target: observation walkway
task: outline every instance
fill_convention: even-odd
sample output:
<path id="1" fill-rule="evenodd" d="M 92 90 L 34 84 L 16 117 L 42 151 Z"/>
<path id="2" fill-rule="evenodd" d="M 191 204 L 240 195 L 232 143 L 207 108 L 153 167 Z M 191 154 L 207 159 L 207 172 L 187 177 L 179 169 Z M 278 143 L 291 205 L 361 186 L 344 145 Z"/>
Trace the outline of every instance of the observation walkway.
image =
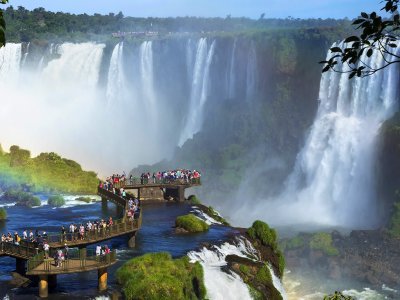
<path id="1" fill-rule="evenodd" d="M 46 259 L 42 243 L 21 240 L 19 245 L 7 242 L 0 242 L 0 256 L 8 256 L 16 258 L 16 271 L 22 275 L 35 276 L 39 276 L 39 296 L 44 298 L 48 297 L 48 288 L 56 285 L 57 280 L 56 276 L 60 274 L 66 274 L 98 270 L 98 287 L 100 291 L 107 289 L 107 268 L 117 262 L 115 250 L 105 255 L 96 255 L 93 251 L 89 252 L 86 248 L 89 245 L 105 241 L 123 235 L 128 235 L 129 239 L 128 243 L 129 247 L 134 247 L 136 233 L 140 229 L 142 221 L 142 211 L 135 213 L 133 220 L 127 220 L 124 209 L 122 219 L 114 220 L 112 225 L 100 229 L 85 231 L 83 236 L 79 236 L 79 233 L 49 233 L 41 238 L 50 245 L 49 257 L 52 257 L 58 249 L 64 248 L 66 243 L 69 246 L 68 257 L 57 266 L 54 259 Z M 106 190 L 99 188 L 103 199 L 109 200 L 124 208 L 127 208 L 127 200 Z"/>
<path id="2" fill-rule="evenodd" d="M 177 179 L 160 179 L 162 180 L 152 178 L 148 179 L 140 179 L 134 178 L 132 179 L 127 179 L 120 182 L 114 183 L 114 187 L 118 189 L 122 188 L 126 190 L 133 190 L 136 195 L 135 196 L 144 203 L 153 201 L 174 200 L 179 202 L 183 202 L 185 200 L 184 195 L 185 189 L 192 187 L 200 186 L 201 182 L 200 178 L 192 178 L 191 180 Z M 104 196 L 112 197 L 113 193 L 108 190 L 108 194 L 104 194 Z M 99 186 L 99 195 L 103 196 L 103 192 L 107 190 L 105 190 L 101 191 Z M 115 203 L 118 204 L 116 199 Z"/>

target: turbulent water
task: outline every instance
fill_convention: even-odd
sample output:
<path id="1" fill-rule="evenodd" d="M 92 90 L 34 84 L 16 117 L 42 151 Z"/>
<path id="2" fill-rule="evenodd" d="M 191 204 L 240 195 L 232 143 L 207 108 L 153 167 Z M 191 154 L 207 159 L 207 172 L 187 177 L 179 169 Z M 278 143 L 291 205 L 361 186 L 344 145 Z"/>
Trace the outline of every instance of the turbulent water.
<path id="1" fill-rule="evenodd" d="M 254 49 L 248 47 L 245 61 L 235 54 L 236 42 L 227 45 L 233 49 L 231 55 L 216 60 L 216 53 L 223 45 L 213 38 L 199 37 L 135 43 L 121 42 L 114 45 L 91 43 L 74 44 L 70 43 L 44 45 L 7 43 L 6 47 L 0 49 L 0 87 L 3 93 L 0 116 L 0 127 L 9 129 L 0 131 L 0 140 L 5 149 L 14 143 L 32 150 L 34 154 L 46 151 L 54 151 L 81 162 L 84 167 L 98 171 L 104 175 L 117 170 L 123 171 L 140 163 L 152 163 L 171 156 L 177 145 L 181 145 L 202 129 L 205 109 L 213 104 L 216 99 L 234 97 L 240 93 L 244 94 L 253 89 L 256 69 Z M 248 78 L 240 88 L 234 86 L 238 76 Z M 249 70 L 241 74 L 236 74 L 244 69 Z"/>
<path id="2" fill-rule="evenodd" d="M 257 261 L 257 252 L 253 247 L 250 242 L 243 238 L 237 238 L 236 242 L 227 242 L 219 246 L 214 245 L 211 249 L 204 247 L 198 251 L 192 251 L 188 253 L 188 256 L 192 262 L 198 261 L 202 265 L 204 272 L 205 285 L 207 289 L 207 297 L 214 300 L 225 299 L 253 299 L 250 294 L 249 288 L 237 274 L 233 272 L 222 271 L 221 268 L 227 265 L 225 258 L 229 255 L 236 255 L 242 257 L 251 258 Z M 286 300 L 286 295 L 280 280 L 274 273 L 272 269 L 270 268 L 271 275 L 273 279 L 273 283 L 275 287 L 281 294 L 284 300 Z"/>
<path id="3" fill-rule="evenodd" d="M 375 175 L 376 151 L 379 129 L 382 123 L 393 115 L 398 109 L 398 91 L 399 69 L 395 66 L 390 66 L 384 70 L 368 77 L 349 80 L 346 73 L 327 72 L 321 76 L 319 98 L 320 103 L 317 115 L 303 147 L 298 155 L 293 172 L 289 177 L 285 185 L 284 192 L 278 197 L 267 202 L 260 200 L 262 208 L 254 211 L 253 218 L 259 217 L 276 225 L 286 225 L 295 223 L 324 225 L 329 226 L 343 226 L 353 228 L 369 228 L 375 226 L 378 221 L 376 209 L 377 202 L 375 184 L 376 180 Z M 377 50 L 370 58 L 362 57 L 365 62 L 374 68 L 379 68 L 385 63 Z M 348 67 L 342 64 L 340 71 L 347 71 Z"/>

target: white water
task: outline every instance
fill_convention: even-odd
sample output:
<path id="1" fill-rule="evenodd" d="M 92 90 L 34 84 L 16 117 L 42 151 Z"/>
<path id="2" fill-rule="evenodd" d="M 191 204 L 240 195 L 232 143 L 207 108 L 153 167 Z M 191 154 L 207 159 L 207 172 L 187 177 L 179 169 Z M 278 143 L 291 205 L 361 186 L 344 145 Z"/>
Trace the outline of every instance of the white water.
<path id="1" fill-rule="evenodd" d="M 252 41 L 250 48 L 248 56 L 248 59 L 246 71 L 246 101 L 250 101 L 254 98 L 256 90 L 257 82 L 257 61 L 256 50 L 253 42 Z"/>
<path id="2" fill-rule="evenodd" d="M 190 138 L 201 129 L 203 120 L 203 111 L 204 105 L 207 100 L 209 89 L 208 91 L 209 83 L 209 73 L 215 47 L 215 39 L 208 50 L 207 39 L 202 37 L 198 42 L 196 55 L 192 78 L 191 93 L 190 98 L 189 109 L 187 113 L 179 141 L 178 145 L 182 146 L 186 140 Z"/>
<path id="3" fill-rule="evenodd" d="M 192 206 L 192 210 L 191 212 L 195 214 L 195 216 L 204 221 L 209 225 L 214 224 L 222 224 L 222 223 L 216 220 L 207 214 L 205 213 L 197 207 L 196 206 Z"/>
<path id="4" fill-rule="evenodd" d="M 329 72 L 323 74 L 320 83 L 320 104 L 316 118 L 303 148 L 298 155 L 293 173 L 288 178 L 285 191 L 276 199 L 269 201 L 263 201 L 261 207 L 248 217 L 252 219 L 260 217 L 275 225 L 283 225 L 301 223 L 335 226 L 348 226 L 352 228 L 362 228 L 375 226 L 377 222 L 376 208 L 375 179 L 376 146 L 379 129 L 382 122 L 391 117 L 398 108 L 398 67 L 392 66 L 383 71 L 362 79 L 348 80 L 348 74 L 344 74 Z M 378 67 L 384 63 L 376 51 L 370 59 L 364 57 L 371 66 Z M 344 65 L 341 70 L 346 71 Z"/>
<path id="5" fill-rule="evenodd" d="M 120 99 L 124 99 L 125 94 L 124 91 L 126 87 L 125 77 L 123 67 L 123 43 L 121 42 L 114 47 L 111 58 L 110 63 L 108 74 L 107 87 L 106 94 L 108 105 L 112 105 Z"/>
<path id="6" fill-rule="evenodd" d="M 202 265 L 204 272 L 205 285 L 207 290 L 207 297 L 212 300 L 225 299 L 252 299 L 248 287 L 236 273 L 232 272 L 227 273 L 221 270 L 221 267 L 226 266 L 226 262 L 225 259 L 227 255 L 235 255 L 248 258 L 254 260 L 258 260 L 258 254 L 249 241 L 243 238 L 237 238 L 235 244 L 225 243 L 220 246 L 212 246 L 211 250 L 204 247 L 199 251 L 192 251 L 188 253 L 188 256 L 192 262 L 198 261 Z M 283 299 L 286 299 L 286 295 L 281 283 L 272 270 L 271 271 L 274 285 L 277 290 L 282 292 Z"/>
<path id="7" fill-rule="evenodd" d="M 235 61 L 237 43 L 237 39 L 235 39 L 233 43 L 232 51 L 229 69 L 228 84 L 228 96 L 230 99 L 234 97 L 235 97 L 235 90 L 236 84 L 235 86 L 236 80 L 235 75 L 235 65 L 236 59 Z"/>

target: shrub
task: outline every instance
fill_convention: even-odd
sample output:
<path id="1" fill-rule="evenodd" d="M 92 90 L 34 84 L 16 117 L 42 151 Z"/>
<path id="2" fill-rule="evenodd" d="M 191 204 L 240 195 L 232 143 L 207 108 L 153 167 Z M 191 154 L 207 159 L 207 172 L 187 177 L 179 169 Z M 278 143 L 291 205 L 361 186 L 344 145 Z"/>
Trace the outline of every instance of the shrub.
<path id="1" fill-rule="evenodd" d="M 268 286 L 272 281 L 271 273 L 270 272 L 269 268 L 265 265 L 259 269 L 255 277 L 256 280 L 260 283 L 266 286 Z"/>
<path id="2" fill-rule="evenodd" d="M 286 248 L 290 250 L 291 249 L 297 249 L 303 247 L 305 244 L 304 238 L 300 236 L 296 236 L 287 241 L 286 246 Z"/>
<path id="3" fill-rule="evenodd" d="M 206 291 L 204 284 L 204 278 L 202 266 L 198 262 L 191 264 L 186 256 L 179 259 L 173 260 L 169 253 L 149 253 L 142 256 L 134 258 L 125 263 L 116 273 L 118 283 L 122 285 L 126 299 L 155 299 L 205 299 Z"/>
<path id="4" fill-rule="evenodd" d="M 39 198 L 29 193 L 21 191 L 15 190 L 8 190 L 4 195 L 8 200 L 15 201 L 17 206 L 24 206 L 28 207 L 39 206 L 41 205 L 41 202 Z"/>
<path id="5" fill-rule="evenodd" d="M 339 251 L 332 244 L 332 239 L 331 234 L 322 232 L 314 234 L 311 238 L 310 243 L 309 242 L 310 249 L 323 251 L 326 255 L 333 256 L 339 255 Z"/>
<path id="6" fill-rule="evenodd" d="M 222 217 L 216 212 L 212 206 L 209 206 L 208 208 L 208 212 L 211 217 L 217 221 L 227 226 L 230 226 L 230 224 Z"/>
<path id="7" fill-rule="evenodd" d="M 191 203 L 191 204 L 196 205 L 200 205 L 201 203 L 201 202 L 195 195 L 191 195 L 188 197 L 188 201 L 192 202 Z"/>
<path id="8" fill-rule="evenodd" d="M 8 219 L 7 218 L 7 213 L 5 209 L 4 208 L 0 208 L 0 221 Z"/>
<path id="9" fill-rule="evenodd" d="M 65 205 L 65 201 L 63 197 L 60 195 L 55 195 L 48 198 L 48 205 L 56 207 L 60 207 L 64 205 Z"/>
<path id="10" fill-rule="evenodd" d="M 282 251 L 278 249 L 276 252 L 276 253 L 278 256 L 278 267 L 280 275 L 281 279 L 284 273 L 285 265 L 285 260 L 284 255 Z"/>
<path id="11" fill-rule="evenodd" d="M 177 227 L 182 228 L 188 231 L 189 232 L 201 232 L 205 231 L 209 229 L 209 225 L 202 220 L 198 218 L 192 214 L 188 214 L 186 215 L 177 217 L 175 223 Z"/>
<path id="12" fill-rule="evenodd" d="M 258 220 L 253 223 L 253 225 L 247 231 L 248 234 L 251 238 L 260 240 L 262 244 L 266 246 L 270 246 L 274 249 L 277 249 L 277 235 L 275 229 L 270 228 L 267 223 Z"/>
<path id="13" fill-rule="evenodd" d="M 81 201 L 87 203 L 91 203 L 92 201 L 93 200 L 89 197 L 78 197 L 74 199 L 77 201 Z"/>

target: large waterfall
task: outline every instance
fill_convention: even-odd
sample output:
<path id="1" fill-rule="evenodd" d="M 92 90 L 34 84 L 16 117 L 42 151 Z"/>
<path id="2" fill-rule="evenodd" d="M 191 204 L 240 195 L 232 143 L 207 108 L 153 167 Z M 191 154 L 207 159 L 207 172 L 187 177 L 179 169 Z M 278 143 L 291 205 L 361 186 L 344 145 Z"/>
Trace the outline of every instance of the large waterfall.
<path id="1" fill-rule="evenodd" d="M 192 37 L 166 41 L 120 42 L 113 46 L 91 42 L 78 44 L 68 43 L 43 45 L 34 43 L 22 44 L 9 43 L 0 50 L 0 84 L 3 95 L 0 125 L 10 130 L 1 130 L 0 141 L 6 149 L 13 143 L 32 150 L 34 155 L 44 151 L 54 151 L 81 162 L 85 168 L 97 170 L 102 174 L 126 171 L 140 163 L 153 163 L 171 156 L 177 145 L 182 145 L 202 128 L 205 108 L 219 99 L 232 97 L 232 91 L 226 91 L 226 83 L 210 80 L 228 74 L 234 79 L 237 66 L 241 64 L 234 56 L 237 41 L 231 42 L 233 57 L 226 57 L 226 70 L 215 67 L 215 54 L 218 44 L 215 38 Z M 249 72 L 256 72 L 254 50 L 249 50 L 250 62 L 243 62 L 244 69 L 248 63 Z M 253 89 L 255 74 L 248 74 L 248 83 Z M 243 95 L 247 93 L 245 87 L 240 91 Z"/>
<path id="2" fill-rule="evenodd" d="M 254 214 L 272 223 L 281 225 L 297 223 L 335 226 L 368 227 L 376 225 L 378 221 L 376 209 L 377 200 L 375 184 L 376 180 L 375 175 L 376 151 L 378 133 L 382 122 L 391 117 L 398 108 L 398 91 L 399 69 L 393 65 L 383 71 L 367 77 L 348 80 L 348 73 L 328 72 L 322 75 L 320 83 L 319 101 L 320 103 L 316 118 L 303 147 L 297 158 L 294 169 L 286 182 L 285 191 L 276 199 L 264 202 L 264 210 Z M 377 50 L 371 57 L 362 57 L 366 64 L 378 69 L 384 64 L 384 60 Z M 341 65 L 340 71 L 348 71 L 348 65 Z"/>

